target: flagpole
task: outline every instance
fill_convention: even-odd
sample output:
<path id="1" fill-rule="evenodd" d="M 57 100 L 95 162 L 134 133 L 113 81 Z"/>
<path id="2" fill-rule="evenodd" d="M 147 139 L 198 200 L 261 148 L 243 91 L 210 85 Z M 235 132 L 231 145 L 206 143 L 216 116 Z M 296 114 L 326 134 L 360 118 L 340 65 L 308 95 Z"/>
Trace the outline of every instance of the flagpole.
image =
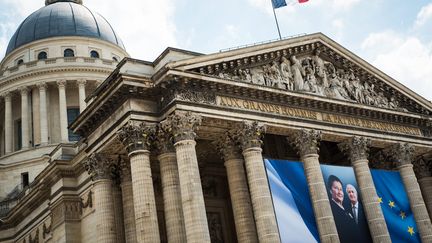
<path id="1" fill-rule="evenodd" d="M 277 18 L 275 11 L 275 8 L 273 4 L 273 0 L 272 2 L 272 6 L 275 20 L 279 36 L 279 39 L 282 40 L 282 39 L 279 26 Z"/>

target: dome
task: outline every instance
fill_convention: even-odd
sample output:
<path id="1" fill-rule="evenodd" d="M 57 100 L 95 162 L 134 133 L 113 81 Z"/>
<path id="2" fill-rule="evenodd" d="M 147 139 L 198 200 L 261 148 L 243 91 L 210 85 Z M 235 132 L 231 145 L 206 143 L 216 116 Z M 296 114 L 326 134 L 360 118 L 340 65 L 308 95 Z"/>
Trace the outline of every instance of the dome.
<path id="1" fill-rule="evenodd" d="M 10 40 L 6 52 L 7 55 L 19 47 L 34 41 L 52 37 L 71 36 L 76 36 L 96 38 L 110 42 L 124 49 L 123 43 L 118 37 L 109 23 L 100 15 L 91 11 L 85 6 L 78 4 L 81 1 L 52 1 L 52 3 L 45 3 L 48 5 L 43 7 L 32 14 L 24 20 Z"/>

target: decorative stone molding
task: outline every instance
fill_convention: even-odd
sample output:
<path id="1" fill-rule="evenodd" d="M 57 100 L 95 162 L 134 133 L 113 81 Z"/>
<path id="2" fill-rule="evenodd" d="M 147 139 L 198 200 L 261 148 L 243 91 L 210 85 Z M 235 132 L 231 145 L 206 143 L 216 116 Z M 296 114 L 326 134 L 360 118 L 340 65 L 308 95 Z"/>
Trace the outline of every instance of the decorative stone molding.
<path id="1" fill-rule="evenodd" d="M 366 160 L 368 159 L 369 151 L 369 147 L 371 142 L 370 139 L 364 137 L 354 136 L 354 137 L 349 139 L 348 141 L 338 144 L 339 149 L 346 154 L 347 154 L 351 162 L 357 161 L 360 160 Z"/>
<path id="2" fill-rule="evenodd" d="M 20 88 L 19 89 L 20 93 L 23 97 L 24 96 L 28 95 L 29 91 L 29 88 L 27 87 L 22 87 Z"/>
<path id="3" fill-rule="evenodd" d="M 46 90 L 47 88 L 47 83 L 45 82 L 39 82 L 41 83 L 37 83 L 36 85 L 39 89 L 40 90 Z"/>
<path id="4" fill-rule="evenodd" d="M 429 160 L 423 156 L 420 156 L 413 162 L 414 168 L 415 173 L 417 178 L 420 179 L 427 177 L 432 177 L 431 170 L 431 160 Z"/>
<path id="5" fill-rule="evenodd" d="M 12 98 L 12 92 L 8 91 L 3 93 L 2 92 L 1 97 L 4 98 L 5 102 L 10 102 Z"/>
<path id="6" fill-rule="evenodd" d="M 167 119 L 161 122 L 161 125 L 164 130 L 172 134 L 175 142 L 186 140 L 193 140 L 197 137 L 195 131 L 200 124 L 201 126 L 202 118 L 200 115 L 190 112 L 178 112 L 167 117 Z"/>
<path id="7" fill-rule="evenodd" d="M 87 200 L 85 203 L 83 198 L 80 198 L 81 202 L 81 208 L 83 209 L 88 208 L 92 208 L 93 206 L 92 193 L 93 195 L 92 191 L 89 191 L 87 195 Z"/>
<path id="8" fill-rule="evenodd" d="M 126 148 L 129 154 L 141 150 L 145 150 L 149 151 L 155 139 L 156 126 L 148 124 L 144 122 L 135 122 L 131 121 L 121 128 L 118 132 L 118 136 L 120 140 Z"/>
<path id="9" fill-rule="evenodd" d="M 37 228 L 36 231 L 34 238 L 33 239 L 31 232 L 29 235 L 29 243 L 39 243 L 39 228 Z"/>
<path id="10" fill-rule="evenodd" d="M 294 139 L 289 139 L 288 137 L 288 141 L 297 149 L 300 156 L 304 156 L 310 154 L 318 154 L 319 150 L 319 145 L 321 138 L 321 132 L 316 130 L 309 130 L 303 129 L 299 131 L 294 135 Z"/>
<path id="11" fill-rule="evenodd" d="M 208 90 L 203 90 L 206 88 L 198 88 L 192 85 L 188 85 L 180 87 L 176 82 L 174 85 L 170 85 L 166 92 L 161 101 L 161 107 L 165 107 L 169 104 L 174 100 L 178 100 L 191 102 L 205 104 L 209 104 L 213 105 L 216 104 L 216 96 L 215 92 Z"/>
<path id="12" fill-rule="evenodd" d="M 78 87 L 83 86 L 85 86 L 87 82 L 87 80 L 85 79 L 78 79 L 77 81 L 77 85 Z"/>
<path id="13" fill-rule="evenodd" d="M 244 121 L 241 126 L 238 132 L 237 136 L 239 137 L 242 149 L 244 150 L 249 148 L 258 147 L 260 148 L 263 143 L 262 138 L 266 131 L 266 126 L 255 121 L 251 122 L 252 121 Z"/>
<path id="14" fill-rule="evenodd" d="M 87 170 L 93 181 L 95 181 L 103 179 L 112 179 L 113 173 L 113 166 L 115 162 L 112 157 L 109 156 L 105 154 L 99 153 L 95 153 L 90 156 L 90 157 L 83 161 L 85 169 Z"/>
<path id="15" fill-rule="evenodd" d="M 242 158 L 242 155 L 240 149 L 240 144 L 237 130 L 231 130 L 227 131 L 215 141 L 214 140 L 214 144 L 224 160 L 226 161 L 231 159 L 235 159 Z"/>
<path id="16" fill-rule="evenodd" d="M 71 197 L 69 197 L 60 199 L 60 201 L 54 204 L 51 209 L 51 220 L 52 218 L 51 224 L 51 228 L 55 228 L 60 224 L 67 221 L 76 221 L 80 219 L 82 211 L 81 208 L 81 201 L 79 197 L 75 196 Z"/>
<path id="17" fill-rule="evenodd" d="M 165 129 L 167 129 L 167 127 L 164 128 L 160 123 L 157 127 L 155 145 L 157 149 L 159 154 L 171 153 L 175 153 L 175 149 L 173 143 L 173 135 Z"/>

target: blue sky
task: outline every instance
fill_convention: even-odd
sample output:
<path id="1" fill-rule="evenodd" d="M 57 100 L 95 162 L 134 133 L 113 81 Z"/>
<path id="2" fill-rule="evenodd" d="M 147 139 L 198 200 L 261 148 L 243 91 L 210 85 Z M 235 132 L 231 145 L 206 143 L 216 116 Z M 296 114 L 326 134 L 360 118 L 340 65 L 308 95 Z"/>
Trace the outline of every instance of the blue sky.
<path id="1" fill-rule="evenodd" d="M 348 49 L 405 85 L 428 99 L 432 100 L 432 1 L 420 0 L 407 0 L 403 1 L 387 0 L 312 0 L 301 5 L 292 0 L 287 0 L 288 6 L 276 10 L 280 25 L 282 36 L 288 36 L 306 33 L 322 32 Z M 100 13 L 111 23 L 122 39 L 131 57 L 152 61 L 168 46 L 204 53 L 212 53 L 224 49 L 278 38 L 270 0 L 220 0 L 216 1 L 190 0 L 83 0 L 85 5 L 94 11 Z M 26 16 L 44 5 L 44 0 L 0 0 L 0 56 L 3 56 L 9 39 Z"/>

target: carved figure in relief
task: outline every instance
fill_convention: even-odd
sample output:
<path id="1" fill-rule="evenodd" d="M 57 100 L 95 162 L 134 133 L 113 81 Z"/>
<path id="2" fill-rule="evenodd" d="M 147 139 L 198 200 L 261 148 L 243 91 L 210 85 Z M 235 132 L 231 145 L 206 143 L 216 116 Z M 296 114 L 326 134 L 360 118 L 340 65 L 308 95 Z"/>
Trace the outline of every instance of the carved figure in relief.
<path id="1" fill-rule="evenodd" d="M 323 87 L 324 88 L 328 88 L 329 86 L 325 69 L 325 62 L 320 56 L 321 50 L 317 48 L 316 50 L 315 48 L 314 54 L 311 58 L 312 60 L 312 64 L 314 67 L 315 72 L 318 78 L 321 82 L 320 83 Z"/>
<path id="2" fill-rule="evenodd" d="M 263 69 L 261 68 L 252 68 L 250 71 L 251 77 L 251 81 L 253 84 L 264 85 L 265 85 L 265 81 Z"/>
<path id="3" fill-rule="evenodd" d="M 280 67 L 281 71 L 281 75 L 282 81 L 285 86 L 286 89 L 289 90 L 294 90 L 293 79 L 293 75 L 291 71 L 291 64 L 289 60 L 285 57 L 282 57 Z"/>
<path id="4" fill-rule="evenodd" d="M 316 78 L 314 74 L 315 72 L 313 68 L 314 67 L 307 65 L 309 66 L 305 66 L 305 79 L 304 86 L 303 90 L 307 92 L 315 93 L 319 93 L 318 91 L 318 87 Z"/>
<path id="5" fill-rule="evenodd" d="M 268 68 L 269 72 L 268 77 L 273 87 L 276 87 L 282 89 L 284 88 L 284 86 L 281 79 L 281 74 L 280 72 L 278 63 L 275 61 L 273 61 L 271 66 Z"/>
<path id="6" fill-rule="evenodd" d="M 303 77 L 305 74 L 305 73 L 302 66 L 300 62 L 296 57 L 294 54 L 291 58 L 290 57 L 292 63 L 291 67 L 291 71 L 293 75 L 293 78 L 294 90 L 298 91 L 302 91 L 304 88 L 304 82 Z"/>
<path id="7" fill-rule="evenodd" d="M 241 81 L 243 81 L 248 82 L 248 83 L 252 81 L 252 76 L 251 78 L 250 70 L 248 69 L 239 69 L 238 71 L 238 75 Z"/>
<path id="8" fill-rule="evenodd" d="M 327 93 L 330 97 L 338 99 L 349 99 L 349 96 L 345 89 L 342 86 L 341 80 L 339 78 L 333 65 L 333 64 L 330 63 L 326 65 L 327 67 L 328 74 L 329 84 L 328 92 Z"/>

